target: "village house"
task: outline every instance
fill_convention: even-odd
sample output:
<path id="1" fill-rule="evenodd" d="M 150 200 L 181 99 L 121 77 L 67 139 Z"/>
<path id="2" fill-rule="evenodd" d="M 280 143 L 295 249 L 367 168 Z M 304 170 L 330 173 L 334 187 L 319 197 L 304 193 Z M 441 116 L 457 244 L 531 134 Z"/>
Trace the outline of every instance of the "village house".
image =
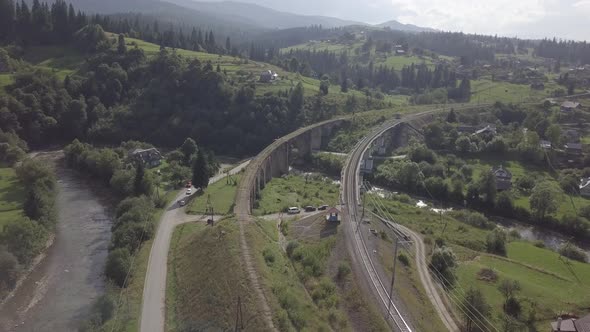
<path id="1" fill-rule="evenodd" d="M 569 143 L 565 144 L 565 149 L 568 154 L 578 155 L 582 154 L 582 144 L 580 143 Z"/>
<path id="2" fill-rule="evenodd" d="M 497 131 L 496 126 L 490 125 L 486 125 L 486 126 L 476 131 L 475 132 L 473 135 L 478 135 L 489 134 L 493 136 L 497 135 Z"/>
<path id="3" fill-rule="evenodd" d="M 129 153 L 129 159 L 134 161 L 141 162 L 145 165 L 149 167 L 155 167 L 160 165 L 162 157 L 161 153 L 155 148 L 151 148 L 149 149 L 135 149 Z"/>
<path id="4" fill-rule="evenodd" d="M 544 149 L 551 149 L 552 147 L 552 143 L 550 141 L 546 140 L 540 140 L 540 144 L 539 142 L 541 148 Z"/>
<path id="5" fill-rule="evenodd" d="M 259 81 L 263 83 L 269 83 L 278 79 L 278 75 L 276 72 L 269 70 L 268 70 L 261 73 Z"/>
<path id="6" fill-rule="evenodd" d="M 579 143 L 581 138 L 580 132 L 574 129 L 567 129 L 563 132 L 563 136 L 565 137 L 567 142 L 575 143 Z"/>
<path id="7" fill-rule="evenodd" d="M 551 322 L 551 332 L 590 332 L 590 314 L 578 319 L 574 318 L 563 318 L 559 317 L 557 321 Z"/>
<path id="8" fill-rule="evenodd" d="M 511 189 L 512 185 L 512 174 L 506 169 L 505 169 L 501 166 L 497 167 L 499 168 L 492 169 L 492 173 L 493 173 L 496 179 L 496 190 L 499 191 L 503 191 Z"/>
<path id="9" fill-rule="evenodd" d="M 572 112 L 579 107 L 580 107 L 580 102 L 566 101 L 560 105 L 561 112 L 567 113 L 571 113 Z"/>
<path id="10" fill-rule="evenodd" d="M 581 181 L 579 188 L 580 190 L 580 195 L 584 197 L 590 197 L 590 177 L 586 178 L 582 178 Z"/>

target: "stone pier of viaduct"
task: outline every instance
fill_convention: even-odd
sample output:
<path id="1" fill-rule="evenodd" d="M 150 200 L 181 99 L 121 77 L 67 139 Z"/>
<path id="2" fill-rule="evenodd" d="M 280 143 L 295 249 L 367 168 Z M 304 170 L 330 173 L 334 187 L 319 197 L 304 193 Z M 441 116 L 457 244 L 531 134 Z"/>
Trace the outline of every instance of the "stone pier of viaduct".
<path id="1" fill-rule="evenodd" d="M 325 145 L 332 132 L 343 125 L 343 123 L 350 121 L 348 118 L 336 118 L 302 128 L 276 140 L 255 157 L 248 166 L 242 179 L 238 185 L 234 210 L 235 214 L 239 219 L 251 214 L 253 206 L 257 196 L 264 187 L 272 178 L 281 176 L 289 172 L 289 166 L 303 160 L 314 151 L 318 151 Z"/>

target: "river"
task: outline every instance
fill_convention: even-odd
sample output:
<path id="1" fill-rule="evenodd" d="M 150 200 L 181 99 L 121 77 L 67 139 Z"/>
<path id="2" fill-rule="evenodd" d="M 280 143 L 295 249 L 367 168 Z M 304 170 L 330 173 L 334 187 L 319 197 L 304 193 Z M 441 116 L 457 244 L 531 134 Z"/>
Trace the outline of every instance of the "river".
<path id="1" fill-rule="evenodd" d="M 109 204 L 104 200 L 108 195 L 101 193 L 92 187 L 96 186 L 76 175 L 74 171 L 57 166 L 58 190 L 57 204 L 58 212 L 58 222 L 54 244 L 47 250 L 47 255 L 33 270 L 29 276 L 15 293 L 0 309 L 0 332 L 10 332 L 77 331 L 80 323 L 88 318 L 94 300 L 104 293 L 106 284 L 103 274 L 110 240 L 112 218 L 108 208 Z"/>

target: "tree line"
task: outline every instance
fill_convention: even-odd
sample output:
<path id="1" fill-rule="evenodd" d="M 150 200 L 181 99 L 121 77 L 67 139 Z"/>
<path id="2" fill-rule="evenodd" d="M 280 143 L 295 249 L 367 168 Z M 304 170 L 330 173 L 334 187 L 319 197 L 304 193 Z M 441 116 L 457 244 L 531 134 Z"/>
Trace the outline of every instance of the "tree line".
<path id="1" fill-rule="evenodd" d="M 55 226 L 57 215 L 55 204 L 56 194 L 56 180 L 52 169 L 40 160 L 26 159 L 15 169 L 18 179 L 24 187 L 25 196 L 23 204 L 23 217 L 8 223 L 0 233 L 0 294 L 10 291 L 15 285 L 18 278 L 24 269 L 30 265 L 32 261 L 45 247 L 51 233 Z"/>

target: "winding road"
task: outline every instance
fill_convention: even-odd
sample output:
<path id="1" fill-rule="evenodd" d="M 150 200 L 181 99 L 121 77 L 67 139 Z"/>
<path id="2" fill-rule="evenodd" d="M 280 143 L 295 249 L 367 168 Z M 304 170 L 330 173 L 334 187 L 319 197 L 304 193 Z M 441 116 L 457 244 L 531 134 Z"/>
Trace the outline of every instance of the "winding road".
<path id="1" fill-rule="evenodd" d="M 171 237 L 175 227 L 184 223 L 204 219 L 193 215 L 187 215 L 184 210 L 178 206 L 178 200 L 186 196 L 184 187 L 176 196 L 172 203 L 167 207 L 166 211 L 162 214 L 156 234 L 151 248 L 145 280 L 143 293 L 141 318 L 140 327 L 141 332 L 165 332 L 165 310 L 166 288 L 167 264 L 168 253 L 170 247 Z M 234 168 L 229 172 L 232 175 L 238 173 L 248 165 L 251 161 L 247 160 Z M 210 185 L 226 177 L 223 173 L 209 179 Z"/>

